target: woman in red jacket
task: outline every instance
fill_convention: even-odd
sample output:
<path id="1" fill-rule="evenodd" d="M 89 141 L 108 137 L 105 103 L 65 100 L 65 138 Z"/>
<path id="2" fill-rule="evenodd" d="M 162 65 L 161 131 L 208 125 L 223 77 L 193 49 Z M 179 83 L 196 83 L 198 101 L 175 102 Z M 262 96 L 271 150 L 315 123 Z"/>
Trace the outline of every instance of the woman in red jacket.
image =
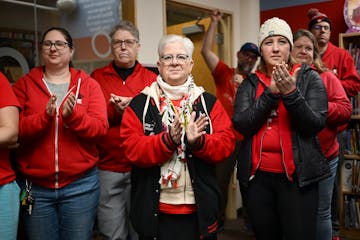
<path id="1" fill-rule="evenodd" d="M 19 196 L 20 190 L 18 185 L 15 180 L 16 176 L 14 171 L 11 166 L 8 147 L 16 143 L 18 136 L 18 130 L 19 112 L 18 110 L 19 104 L 6 77 L 0 72 L 0 90 L 1 94 L 0 101 L 0 176 L 0 204 L 1 208 L 0 213 L 0 233 L 1 239 L 16 239 L 19 214 Z"/>
<path id="2" fill-rule="evenodd" d="M 105 134 L 108 126 L 106 112 L 106 103 L 98 83 L 84 72 L 71 67 L 71 58 L 74 52 L 74 48 L 72 38 L 64 28 L 51 28 L 44 33 L 41 43 L 41 53 L 44 65 L 35 68 L 15 83 L 13 88 L 21 106 L 19 134 L 20 147 L 17 152 L 16 161 L 19 170 L 22 176 L 20 181 L 26 193 L 22 203 L 24 207 L 23 216 L 25 229 L 30 240 L 37 239 L 91 239 L 92 232 L 99 196 L 99 183 L 96 166 L 98 159 L 98 152 L 95 144 L 97 139 Z"/>
<path id="3" fill-rule="evenodd" d="M 294 47 L 292 51 L 292 56 L 299 62 L 308 64 L 318 71 L 323 81 L 327 91 L 328 99 L 328 114 L 325 128 L 318 134 L 318 136 L 322 150 L 329 162 L 331 173 L 328 177 L 319 182 L 319 201 L 317 227 L 317 240 L 332 240 L 331 208 L 331 202 L 334 183 L 338 163 L 339 145 L 337 139 L 338 129 L 349 122 L 352 111 L 351 104 L 343 88 L 339 79 L 329 70 L 325 67 L 321 59 L 316 39 L 310 31 L 303 29 L 301 29 L 294 33 L 293 42 L 294 40 Z"/>

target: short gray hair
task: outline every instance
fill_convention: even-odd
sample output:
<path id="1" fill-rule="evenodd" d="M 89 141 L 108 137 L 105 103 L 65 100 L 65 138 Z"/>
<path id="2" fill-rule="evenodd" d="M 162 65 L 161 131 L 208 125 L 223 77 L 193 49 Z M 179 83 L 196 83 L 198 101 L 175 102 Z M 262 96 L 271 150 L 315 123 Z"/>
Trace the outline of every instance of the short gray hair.
<path id="1" fill-rule="evenodd" d="M 189 57 L 191 60 L 194 49 L 194 45 L 193 43 L 189 38 L 178 35 L 172 34 L 168 34 L 170 35 L 166 35 L 161 38 L 158 45 L 158 53 L 160 58 L 161 56 L 165 46 L 166 45 L 170 43 L 177 42 L 179 42 L 183 43 L 186 53 Z"/>
<path id="2" fill-rule="evenodd" d="M 113 37 L 118 30 L 122 30 L 130 32 L 137 41 L 141 40 L 139 38 L 139 31 L 137 27 L 131 22 L 126 20 L 121 20 L 117 25 L 113 27 L 109 35 L 110 38 L 113 39 Z"/>

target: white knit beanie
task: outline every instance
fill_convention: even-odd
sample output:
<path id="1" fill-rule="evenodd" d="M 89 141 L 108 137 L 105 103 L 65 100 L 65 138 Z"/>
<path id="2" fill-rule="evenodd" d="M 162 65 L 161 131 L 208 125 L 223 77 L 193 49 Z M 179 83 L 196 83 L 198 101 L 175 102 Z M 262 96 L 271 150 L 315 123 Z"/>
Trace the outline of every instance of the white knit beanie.
<path id="1" fill-rule="evenodd" d="M 293 38 L 292 31 L 289 25 L 283 20 L 277 17 L 273 17 L 273 18 L 267 20 L 261 25 L 259 34 L 258 39 L 259 47 L 260 47 L 263 41 L 268 37 L 278 35 L 283 36 L 288 39 L 289 42 L 291 46 L 292 49 L 293 47 Z"/>

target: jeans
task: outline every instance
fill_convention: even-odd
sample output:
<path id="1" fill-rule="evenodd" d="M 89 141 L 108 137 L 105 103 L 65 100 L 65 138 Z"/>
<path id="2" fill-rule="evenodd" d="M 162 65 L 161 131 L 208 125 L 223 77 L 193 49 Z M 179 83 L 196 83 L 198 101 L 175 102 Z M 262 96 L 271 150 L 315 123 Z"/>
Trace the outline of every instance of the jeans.
<path id="1" fill-rule="evenodd" d="M 335 158 L 329 161 L 330 171 L 331 174 L 327 178 L 320 181 L 319 184 L 319 202 L 317 220 L 317 240 L 332 240 L 332 233 L 331 210 L 331 203 L 333 191 L 335 177 L 339 158 L 335 156 Z"/>
<path id="2" fill-rule="evenodd" d="M 92 232 L 94 224 L 99 197 L 99 187 L 98 170 L 94 168 L 76 181 L 60 189 L 54 189 L 46 188 L 32 184 L 32 192 L 35 202 L 31 215 L 28 215 L 25 209 L 21 209 L 25 230 L 29 240 L 42 240 L 46 239 L 59 240 L 92 240 Z M 25 181 L 21 180 L 22 186 L 25 186 Z"/>
<path id="3" fill-rule="evenodd" d="M 0 238 L 8 240 L 17 240 L 17 233 L 19 216 L 20 198 L 19 200 L 20 193 L 20 189 L 16 181 L 14 181 L 7 184 L 0 186 L 0 204 L 1 208 L 0 213 Z"/>

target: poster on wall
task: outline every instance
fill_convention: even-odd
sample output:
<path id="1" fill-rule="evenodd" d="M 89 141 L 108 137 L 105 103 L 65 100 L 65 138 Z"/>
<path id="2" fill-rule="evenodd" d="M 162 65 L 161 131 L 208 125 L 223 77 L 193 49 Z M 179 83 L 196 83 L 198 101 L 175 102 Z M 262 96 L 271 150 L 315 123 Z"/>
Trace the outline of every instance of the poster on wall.
<path id="1" fill-rule="evenodd" d="M 76 49 L 74 57 L 75 62 L 85 62 L 110 59 L 110 47 L 109 45 L 110 39 L 108 35 L 112 27 L 117 24 L 122 17 L 121 14 L 121 0 L 78 0 L 76 9 L 70 14 L 63 14 L 60 19 L 60 24 L 68 29 L 74 40 L 75 49 Z"/>

